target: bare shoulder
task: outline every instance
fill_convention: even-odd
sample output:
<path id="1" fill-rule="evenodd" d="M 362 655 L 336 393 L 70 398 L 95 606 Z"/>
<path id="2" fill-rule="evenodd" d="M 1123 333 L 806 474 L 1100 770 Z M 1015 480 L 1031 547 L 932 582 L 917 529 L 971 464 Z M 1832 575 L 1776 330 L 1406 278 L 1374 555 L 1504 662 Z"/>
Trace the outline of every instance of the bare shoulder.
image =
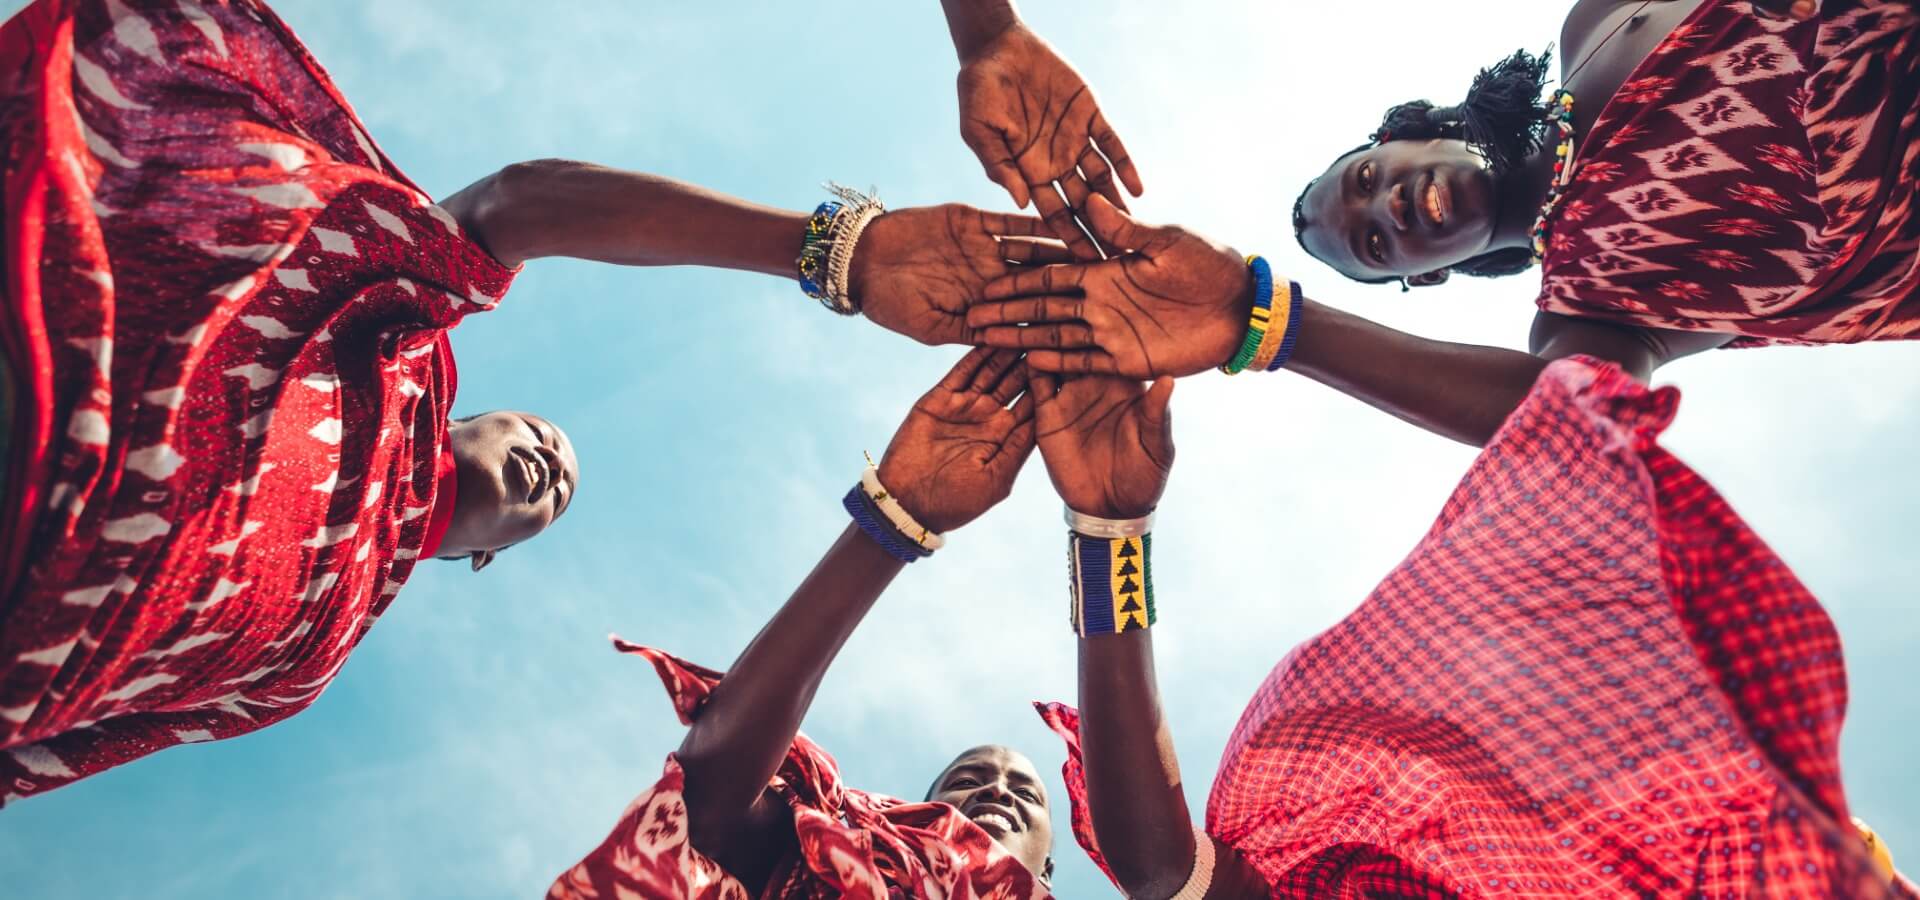
<path id="1" fill-rule="evenodd" d="M 1629 16 L 1650 5 L 1657 7 L 1687 0 L 1642 0 L 1576 0 L 1563 25 L 1559 45 L 1559 56 L 1564 73 L 1572 60 L 1587 58 L 1618 16 Z"/>

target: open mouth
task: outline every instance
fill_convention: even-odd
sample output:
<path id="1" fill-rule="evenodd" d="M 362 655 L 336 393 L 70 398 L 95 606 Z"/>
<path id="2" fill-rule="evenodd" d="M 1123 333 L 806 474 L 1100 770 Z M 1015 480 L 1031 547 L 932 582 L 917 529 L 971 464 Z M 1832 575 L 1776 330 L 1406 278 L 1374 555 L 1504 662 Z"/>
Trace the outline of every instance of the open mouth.
<path id="1" fill-rule="evenodd" d="M 981 827 L 990 831 L 996 830 L 1003 834 L 1010 834 L 1020 830 L 1012 815 L 996 809 L 976 809 L 970 816 L 971 820 Z"/>
<path id="2" fill-rule="evenodd" d="M 552 479 L 552 471 L 538 455 L 520 448 L 516 448 L 511 451 L 512 457 L 520 463 L 522 477 L 528 488 L 527 502 L 531 504 L 539 501 L 551 487 Z"/>
<path id="3" fill-rule="evenodd" d="M 1442 180 L 1429 174 L 1429 179 L 1421 197 L 1421 204 L 1430 223 L 1437 228 L 1446 224 L 1451 208 L 1451 200 L 1450 191 Z"/>

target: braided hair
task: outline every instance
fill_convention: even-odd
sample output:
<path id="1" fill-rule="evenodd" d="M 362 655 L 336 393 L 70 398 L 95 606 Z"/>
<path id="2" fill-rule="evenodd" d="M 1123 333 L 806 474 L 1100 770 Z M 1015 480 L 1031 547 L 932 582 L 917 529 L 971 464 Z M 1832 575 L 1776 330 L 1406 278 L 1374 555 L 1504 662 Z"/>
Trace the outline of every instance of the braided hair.
<path id="1" fill-rule="evenodd" d="M 1395 140 L 1425 140 L 1448 139 L 1465 141 L 1487 160 L 1496 178 L 1518 167 L 1544 146 L 1550 102 L 1542 96 L 1550 67 L 1551 49 L 1538 55 L 1521 50 L 1477 75 L 1463 104 L 1441 107 L 1422 99 L 1389 108 L 1379 128 L 1370 137 L 1370 142 L 1342 155 L 1339 160 Z M 1530 249 L 1522 247 L 1494 250 L 1450 267 L 1462 276 L 1497 277 L 1522 273 L 1534 264 Z M 1305 250 L 1305 199 L 1319 179 L 1312 181 L 1296 201 L 1293 214 L 1296 237 Z M 1402 278 L 1355 279 L 1367 283 L 1406 283 Z"/>

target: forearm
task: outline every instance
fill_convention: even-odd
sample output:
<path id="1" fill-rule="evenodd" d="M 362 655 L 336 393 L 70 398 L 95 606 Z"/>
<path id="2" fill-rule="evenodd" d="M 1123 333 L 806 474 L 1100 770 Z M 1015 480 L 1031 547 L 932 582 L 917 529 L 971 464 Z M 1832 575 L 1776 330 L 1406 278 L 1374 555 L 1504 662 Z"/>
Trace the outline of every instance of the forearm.
<path id="1" fill-rule="evenodd" d="M 963 62 L 1019 20 L 1011 0 L 942 0 L 942 5 L 958 56 Z"/>
<path id="2" fill-rule="evenodd" d="M 1443 342 L 1410 335 L 1309 300 L 1303 306 L 1299 341 L 1289 368 L 1410 423 L 1476 447 L 1486 443 L 1529 392 L 1548 361 L 1518 350 Z"/>
<path id="3" fill-rule="evenodd" d="M 804 582 L 738 657 L 688 732 L 677 754 L 684 770 L 691 835 L 695 845 L 711 855 L 724 856 L 722 844 L 748 819 L 753 806 L 785 757 L 823 677 L 847 639 L 903 566 L 857 528 L 849 525 Z"/>
<path id="4" fill-rule="evenodd" d="M 1115 875 L 1131 897 L 1164 898 L 1177 893 L 1191 873 L 1195 853 L 1194 836 L 1172 740 L 1158 699 L 1150 630 L 1135 630 L 1124 634 L 1083 637 L 1079 643 L 1079 683 L 1081 738 L 1091 818 L 1100 846 Z"/>
<path id="5" fill-rule="evenodd" d="M 512 165 L 474 184 L 440 203 L 482 245 L 508 266 L 543 257 L 568 257 L 633 266 L 691 265 L 743 270 L 792 277 L 807 214 L 766 207 L 664 177 L 563 160 L 541 160 Z"/>

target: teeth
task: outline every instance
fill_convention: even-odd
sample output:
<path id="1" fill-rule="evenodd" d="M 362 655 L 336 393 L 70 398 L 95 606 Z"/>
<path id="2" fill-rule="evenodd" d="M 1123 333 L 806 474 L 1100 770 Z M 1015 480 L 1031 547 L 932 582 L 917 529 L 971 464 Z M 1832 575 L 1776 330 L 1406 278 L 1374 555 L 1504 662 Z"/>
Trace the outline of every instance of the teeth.
<path id="1" fill-rule="evenodd" d="M 1444 221 L 1440 199 L 1437 185 L 1429 185 L 1426 200 L 1430 214 L 1436 222 Z"/>
<path id="2" fill-rule="evenodd" d="M 984 812 L 976 815 L 973 820 L 978 824 L 985 825 L 990 823 L 998 825 L 1001 830 L 1011 833 L 1014 829 L 1013 821 L 1005 815 L 994 812 Z"/>

